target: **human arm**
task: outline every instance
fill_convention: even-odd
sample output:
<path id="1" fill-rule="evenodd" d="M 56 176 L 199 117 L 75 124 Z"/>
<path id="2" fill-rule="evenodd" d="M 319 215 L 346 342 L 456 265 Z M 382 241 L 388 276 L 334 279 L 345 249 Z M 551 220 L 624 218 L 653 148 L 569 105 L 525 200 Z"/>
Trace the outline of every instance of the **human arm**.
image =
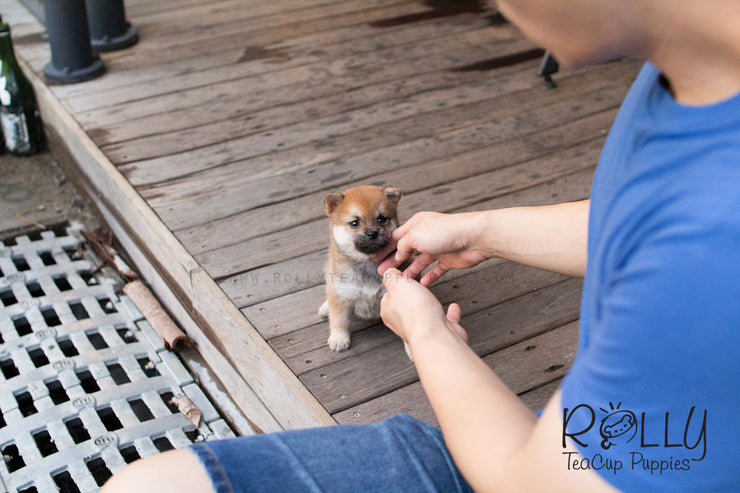
<path id="1" fill-rule="evenodd" d="M 432 264 L 438 263 L 421 278 L 422 285 L 430 285 L 450 269 L 469 268 L 489 258 L 503 258 L 535 267 L 575 276 L 583 276 L 585 270 L 589 207 L 589 200 L 545 206 L 521 207 L 456 214 L 444 214 L 424 212 L 415 215 L 393 233 L 393 244 L 380 253 L 379 257 L 389 254 L 393 248 L 397 249 L 396 254 L 382 262 L 379 268 L 381 273 L 392 267 L 397 267 L 410 258 L 416 252 L 420 253 L 403 273 L 409 277 L 415 277 Z"/>
<path id="2" fill-rule="evenodd" d="M 556 397 L 539 420 L 521 401 L 467 345 L 459 335 L 463 330 L 459 325 L 459 316 L 446 316 L 441 306 L 430 292 L 418 283 L 402 276 L 397 270 L 389 270 L 383 279 L 388 290 L 381 304 L 381 315 L 385 323 L 409 344 L 421 382 L 441 427 L 447 445 L 457 466 L 476 491 L 586 491 L 593 492 L 613 490 L 593 471 L 568 471 L 563 452 L 575 452 L 574 448 L 562 449 L 562 411 Z"/>

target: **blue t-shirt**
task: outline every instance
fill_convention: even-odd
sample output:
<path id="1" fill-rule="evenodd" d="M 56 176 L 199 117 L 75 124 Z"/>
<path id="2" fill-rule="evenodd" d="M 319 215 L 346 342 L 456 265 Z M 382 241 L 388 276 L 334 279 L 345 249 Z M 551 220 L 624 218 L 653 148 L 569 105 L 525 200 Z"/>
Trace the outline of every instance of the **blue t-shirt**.
<path id="1" fill-rule="evenodd" d="M 714 105 L 695 107 L 678 104 L 664 85 L 659 71 L 647 62 L 622 105 L 603 150 L 592 187 L 587 266 L 581 310 L 579 349 L 573 368 L 562 383 L 564 434 L 572 438 L 581 454 L 563 454 L 563 465 L 577 475 L 580 469 L 593 469 L 618 489 L 637 492 L 656 491 L 740 491 L 740 95 Z"/>

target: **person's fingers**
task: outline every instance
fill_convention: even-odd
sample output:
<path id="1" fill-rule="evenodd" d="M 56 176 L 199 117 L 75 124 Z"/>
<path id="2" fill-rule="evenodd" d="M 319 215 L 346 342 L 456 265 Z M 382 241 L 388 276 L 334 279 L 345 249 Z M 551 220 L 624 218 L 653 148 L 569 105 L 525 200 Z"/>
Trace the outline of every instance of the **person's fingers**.
<path id="1" fill-rule="evenodd" d="M 434 267 L 421 278 L 420 283 L 424 286 L 429 286 L 435 282 L 450 269 L 438 262 Z"/>
<path id="2" fill-rule="evenodd" d="M 399 265 L 409 259 L 415 250 L 413 245 L 413 241 L 410 235 L 405 235 L 397 242 L 396 249 L 395 260 Z"/>
<path id="3" fill-rule="evenodd" d="M 378 265 L 377 271 L 379 275 L 383 276 L 389 270 L 387 269 L 396 268 L 400 265 L 395 259 L 395 255 L 390 255 Z"/>
<path id="4" fill-rule="evenodd" d="M 399 241 L 402 237 L 406 235 L 413 226 L 415 221 L 414 216 L 403 224 L 397 228 L 392 232 L 392 238 L 395 242 Z"/>
<path id="5" fill-rule="evenodd" d="M 415 278 L 425 269 L 435 261 L 434 257 L 428 254 L 419 254 L 414 260 L 403 272 L 404 276 L 411 278 Z"/>
<path id="6" fill-rule="evenodd" d="M 461 311 L 461 307 L 457 303 L 453 303 L 448 306 L 446 317 L 453 324 L 449 327 L 451 331 L 467 344 L 468 342 L 468 333 L 460 324 L 462 314 Z"/>
<path id="7" fill-rule="evenodd" d="M 456 303 L 452 303 L 448 306 L 447 315 L 447 319 L 451 322 L 455 324 L 459 324 L 461 320 L 462 313 L 461 312 L 461 307 Z"/>
<path id="8" fill-rule="evenodd" d="M 383 283 L 386 289 L 389 291 L 397 284 L 399 280 L 403 278 L 403 274 L 396 268 L 392 267 L 385 271 L 382 277 Z"/>

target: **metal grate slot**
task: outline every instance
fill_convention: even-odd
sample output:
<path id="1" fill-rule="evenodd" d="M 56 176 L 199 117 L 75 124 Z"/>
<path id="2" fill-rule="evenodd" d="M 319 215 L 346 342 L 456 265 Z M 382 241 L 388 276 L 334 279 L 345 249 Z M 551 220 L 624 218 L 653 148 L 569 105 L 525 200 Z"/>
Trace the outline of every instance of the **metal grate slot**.
<path id="1" fill-rule="evenodd" d="M 34 402 L 30 392 L 27 391 L 14 395 L 18 405 L 18 408 L 23 416 L 26 417 L 38 413 L 38 411 L 34 404 Z"/>
<path id="2" fill-rule="evenodd" d="M 88 469 L 92 474 L 95 481 L 98 486 L 102 486 L 112 475 L 111 471 L 107 467 L 105 463 L 102 458 L 98 457 L 85 462 Z"/>
<path id="3" fill-rule="evenodd" d="M 48 382 L 44 382 L 49 392 L 49 395 L 54 405 L 58 405 L 62 403 L 71 400 L 59 380 L 53 380 Z"/>
<path id="4" fill-rule="evenodd" d="M 100 391 L 100 387 L 90 371 L 88 370 L 77 371 L 76 374 L 80 382 L 81 387 L 87 394 L 91 394 Z"/>
<path id="5" fill-rule="evenodd" d="M 63 275 L 53 277 L 53 281 L 59 290 L 61 292 L 68 291 L 73 289 L 66 276 Z"/>
<path id="6" fill-rule="evenodd" d="M 75 444 L 79 444 L 88 440 L 91 438 L 89 433 L 85 426 L 80 418 L 75 418 L 65 421 L 65 425 L 68 431 L 70 436 Z"/>
<path id="7" fill-rule="evenodd" d="M 47 430 L 43 430 L 33 434 L 34 440 L 42 456 L 46 457 L 53 454 L 58 452 L 58 448 L 56 446 Z"/>
<path id="8" fill-rule="evenodd" d="M 174 413 L 180 412 L 173 400 L 174 396 L 172 392 L 165 392 L 160 394 L 160 396 L 165 405 L 167 406 L 171 413 L 176 414 Z"/>
<path id="9" fill-rule="evenodd" d="M 39 368 L 49 364 L 50 362 L 48 358 L 44 352 L 40 347 L 36 347 L 27 351 L 32 362 L 36 368 Z"/>
<path id="10" fill-rule="evenodd" d="M 60 339 L 57 342 L 60 349 L 66 357 L 71 357 L 79 355 L 79 352 L 70 338 L 66 338 Z"/>
<path id="11" fill-rule="evenodd" d="M 154 416 L 149 408 L 146 404 L 142 399 L 134 399 L 129 401 L 129 405 L 137 418 L 140 422 L 145 422 L 154 419 Z"/>
<path id="12" fill-rule="evenodd" d="M 138 340 L 135 335 L 128 327 L 124 325 L 125 326 L 119 326 L 115 329 L 122 341 L 127 344 L 131 344 L 139 341 Z"/>
<path id="13" fill-rule="evenodd" d="M 37 488 L 32 486 L 32 487 L 27 488 L 18 490 L 18 493 L 39 493 Z"/>
<path id="14" fill-rule="evenodd" d="M 104 313 L 109 314 L 116 313 L 117 311 L 112 301 L 108 298 L 103 297 L 97 299 L 100 306 Z"/>
<path id="15" fill-rule="evenodd" d="M 53 256 L 49 250 L 46 250 L 42 251 L 36 252 L 44 265 L 47 266 L 56 265 L 57 263 Z"/>
<path id="16" fill-rule="evenodd" d="M 47 326 L 52 327 L 61 325 L 61 321 L 53 307 L 46 307 L 41 309 L 41 313 Z"/>
<path id="17" fill-rule="evenodd" d="M 96 350 L 100 350 L 105 349 L 109 347 L 104 338 L 100 334 L 99 332 L 89 332 L 85 334 L 92 345 Z"/>
<path id="18" fill-rule="evenodd" d="M 125 447 L 120 448 L 119 451 L 122 457 L 127 464 L 129 464 L 141 458 L 141 456 L 133 445 L 130 445 Z"/>
<path id="19" fill-rule="evenodd" d="M 147 357 L 142 358 L 138 358 L 137 360 L 141 368 L 149 379 L 153 377 L 161 375 L 156 368 L 155 364 Z"/>
<path id="20" fill-rule="evenodd" d="M 62 251 L 68 256 L 69 260 L 73 261 L 82 260 L 82 255 L 79 246 L 65 246 Z"/>
<path id="21" fill-rule="evenodd" d="M 25 257 L 19 255 L 15 255 L 11 259 L 17 270 L 19 272 L 29 271 L 30 267 Z"/>
<path id="22" fill-rule="evenodd" d="M 31 333 L 32 333 L 32 329 L 30 324 L 25 316 L 19 316 L 12 319 L 14 327 L 19 337 L 22 337 Z"/>
<path id="23" fill-rule="evenodd" d="M 4 428 L 6 426 L 6 422 L 5 422 L 3 414 L 1 408 L 0 410 L 0 429 Z"/>
<path id="24" fill-rule="evenodd" d="M 15 365 L 12 359 L 9 358 L 4 360 L 0 360 L 0 368 L 6 380 L 8 380 L 21 374 L 18 369 Z"/>
<path id="25" fill-rule="evenodd" d="M 68 471 L 63 471 L 52 476 L 54 481 L 59 489 L 60 492 L 67 493 L 81 493 L 79 489 Z"/>
<path id="26" fill-rule="evenodd" d="M 166 437 L 162 436 L 163 437 L 154 438 L 152 441 L 159 452 L 163 452 L 174 449 L 173 445 Z"/>
<path id="27" fill-rule="evenodd" d="M 26 288 L 31 296 L 35 298 L 39 298 L 45 296 L 45 293 L 38 282 L 32 282 L 27 284 L 26 283 Z"/>
<path id="28" fill-rule="evenodd" d="M 17 446 L 13 442 L 2 449 L 3 458 L 9 471 L 13 472 L 25 467 L 26 465 L 22 457 L 21 456 Z"/>
<path id="29" fill-rule="evenodd" d="M 112 408 L 107 407 L 97 410 L 97 413 L 107 431 L 115 431 L 124 427 L 114 412 Z"/>
<path id="30" fill-rule="evenodd" d="M 68 305 L 71 309 L 72 313 L 77 320 L 82 320 L 90 318 L 90 315 L 80 301 L 76 301 L 72 302 L 69 302 Z"/>
<path id="31" fill-rule="evenodd" d="M 117 363 L 107 364 L 106 366 L 114 382 L 118 385 L 122 385 L 131 382 L 131 379 L 130 379 L 121 365 Z"/>
<path id="32" fill-rule="evenodd" d="M 96 285 L 97 281 L 93 275 L 88 271 L 80 271 L 76 274 L 78 274 L 80 278 L 84 281 L 86 285 L 91 286 Z"/>
<path id="33" fill-rule="evenodd" d="M 18 303 L 18 301 L 15 296 L 11 288 L 6 288 L 8 289 L 0 290 L 0 300 L 5 307 L 9 307 L 14 305 Z"/>

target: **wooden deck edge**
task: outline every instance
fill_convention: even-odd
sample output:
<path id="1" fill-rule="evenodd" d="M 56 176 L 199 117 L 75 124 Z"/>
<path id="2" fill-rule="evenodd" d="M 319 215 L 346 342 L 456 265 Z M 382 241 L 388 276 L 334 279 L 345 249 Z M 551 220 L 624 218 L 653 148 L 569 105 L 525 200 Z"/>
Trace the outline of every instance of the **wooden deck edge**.
<path id="1" fill-rule="evenodd" d="M 264 432 L 336 424 L 335 420 L 303 385 L 220 288 L 200 266 L 132 186 L 93 142 L 50 89 L 19 53 L 19 62 L 34 87 L 52 153 L 68 175 L 88 196 L 109 224 L 148 283 L 170 312 L 196 342 L 204 357 L 236 403 L 258 429 Z"/>

